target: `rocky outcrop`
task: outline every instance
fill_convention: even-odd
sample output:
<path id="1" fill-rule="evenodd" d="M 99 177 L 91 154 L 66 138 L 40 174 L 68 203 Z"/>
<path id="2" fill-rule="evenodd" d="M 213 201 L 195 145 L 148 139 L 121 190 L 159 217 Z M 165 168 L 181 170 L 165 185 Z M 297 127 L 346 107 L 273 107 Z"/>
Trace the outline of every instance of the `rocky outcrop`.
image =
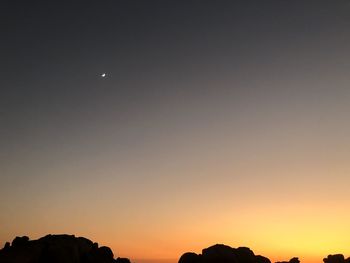
<path id="1" fill-rule="evenodd" d="M 256 258 L 256 262 L 259 263 L 271 263 L 271 261 L 266 257 L 259 255 L 257 255 Z"/>
<path id="2" fill-rule="evenodd" d="M 122 258 L 118 257 L 116 260 L 116 263 L 130 263 L 130 260 L 127 258 Z"/>
<path id="3" fill-rule="evenodd" d="M 178 262 L 179 263 L 199 263 L 201 259 L 201 255 L 197 255 L 196 253 L 190 252 L 186 252 L 188 253 L 184 253 L 180 258 Z"/>
<path id="4" fill-rule="evenodd" d="M 345 258 L 342 254 L 335 254 L 333 255 L 328 255 L 326 259 L 325 257 L 323 260 L 324 263 L 350 263 L 350 257 L 346 259 Z"/>
<path id="5" fill-rule="evenodd" d="M 0 250 L 0 263 L 130 263 L 130 259 L 119 257 L 115 259 L 112 251 L 109 247 L 103 246 L 99 247 L 98 243 L 95 243 L 90 240 L 83 237 L 76 237 L 73 235 L 48 235 L 37 240 L 30 240 L 28 236 L 17 237 L 11 242 L 6 242 L 4 248 Z M 244 247 L 233 248 L 229 246 L 221 244 L 217 244 L 204 249 L 200 255 L 193 252 L 186 252 L 179 259 L 178 263 L 272 263 L 269 259 L 260 255 L 255 255 L 251 249 Z M 341 254 L 329 255 L 323 259 L 323 263 L 350 263 L 350 258 L 346 258 Z M 296 256 L 288 261 L 281 261 L 275 263 L 300 263 L 300 261 Z"/>
<path id="6" fill-rule="evenodd" d="M 233 248 L 229 246 L 221 244 L 217 244 L 202 250 L 202 254 L 197 254 L 192 252 L 188 252 L 182 255 L 179 260 L 179 263 L 271 263 L 269 259 L 265 257 L 259 255 L 255 255 L 252 250 L 246 247 Z"/>
<path id="7" fill-rule="evenodd" d="M 26 245 L 29 240 L 29 237 L 25 236 L 21 237 L 17 237 L 13 240 L 11 245 L 14 247 L 20 247 Z"/>
<path id="8" fill-rule="evenodd" d="M 112 250 L 108 247 L 103 246 L 99 247 L 97 243 L 93 243 L 91 240 L 81 237 L 76 237 L 73 235 L 48 235 L 37 240 L 30 241 L 28 237 L 17 237 L 12 241 L 11 245 L 7 242 L 2 250 L 0 250 L 0 262 L 3 263 L 117 263 L 130 263 L 129 259 L 120 259 L 122 258 L 115 259 Z"/>
<path id="9" fill-rule="evenodd" d="M 300 263 L 300 262 L 299 258 L 295 257 L 294 257 L 288 261 L 280 261 L 275 263 Z"/>

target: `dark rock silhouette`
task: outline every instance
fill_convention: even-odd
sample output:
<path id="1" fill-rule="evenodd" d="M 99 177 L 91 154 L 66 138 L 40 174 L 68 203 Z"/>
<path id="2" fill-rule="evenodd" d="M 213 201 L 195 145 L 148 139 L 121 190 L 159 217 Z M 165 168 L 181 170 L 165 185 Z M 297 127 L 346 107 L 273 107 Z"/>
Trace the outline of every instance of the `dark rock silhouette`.
<path id="1" fill-rule="evenodd" d="M 6 242 L 4 247 L 3 250 L 5 250 L 5 251 L 9 249 L 11 245 L 10 244 L 9 242 Z"/>
<path id="2" fill-rule="evenodd" d="M 127 258 L 122 258 L 118 257 L 116 260 L 116 263 L 130 263 L 130 260 Z"/>
<path id="3" fill-rule="evenodd" d="M 295 257 L 289 260 L 291 261 L 288 262 L 293 263 L 300 263 L 300 262 L 299 258 Z"/>
<path id="4" fill-rule="evenodd" d="M 178 262 L 179 263 L 199 263 L 201 259 L 201 255 L 197 255 L 196 253 L 190 252 L 186 252 L 188 253 L 184 253 L 180 258 Z"/>
<path id="5" fill-rule="evenodd" d="M 256 262 L 259 263 L 271 263 L 271 261 L 267 258 L 263 256 L 259 255 L 257 255 L 256 258 Z"/>
<path id="6" fill-rule="evenodd" d="M 0 263 L 130 263 L 130 259 L 119 257 L 115 259 L 112 251 L 109 247 L 103 246 L 99 247 L 98 243 L 95 243 L 90 240 L 83 237 L 76 237 L 73 235 L 48 235 L 37 240 L 29 240 L 28 236 L 17 237 L 10 243 L 6 242 L 4 248 L 0 250 Z M 260 255 L 255 255 L 251 249 L 244 247 L 233 248 L 229 246 L 221 244 L 217 244 L 202 250 L 202 254 L 197 254 L 193 252 L 186 252 L 179 259 L 178 263 L 272 263 L 269 259 Z M 323 259 L 323 263 L 350 263 L 350 257 L 346 259 L 342 254 L 329 255 Z M 296 256 L 288 261 L 281 261 L 275 263 L 300 263 L 300 261 Z"/>
<path id="7" fill-rule="evenodd" d="M 25 236 L 21 237 L 17 237 L 12 241 L 12 245 L 13 247 L 17 247 L 21 246 L 26 245 L 29 240 L 29 237 Z"/>
<path id="8" fill-rule="evenodd" d="M 299 258 L 295 257 L 294 257 L 288 261 L 284 261 L 276 262 L 277 263 L 300 263 L 300 262 Z"/>
<path id="9" fill-rule="evenodd" d="M 325 257 L 323 260 L 324 263 L 350 263 L 350 257 L 346 259 L 344 257 L 342 254 L 335 254 L 333 255 L 328 255 L 326 259 Z"/>
<path id="10" fill-rule="evenodd" d="M 202 254 L 198 255 L 192 252 L 188 252 L 182 255 L 179 260 L 179 263 L 272 263 L 268 258 L 258 255 L 257 257 L 253 252 L 253 251 L 246 247 L 233 248 L 229 246 L 221 244 L 217 244 L 202 250 Z"/>
<path id="11" fill-rule="evenodd" d="M 73 235 L 48 235 L 37 240 L 30 241 L 28 237 L 17 237 L 12 241 L 11 245 L 7 242 L 2 250 L 0 250 L 0 263 L 117 263 L 130 263 L 130 259 L 122 258 L 115 259 L 112 250 L 108 247 L 103 246 L 99 247 L 97 243 L 94 243 L 88 239 L 81 237 L 76 237 Z"/>

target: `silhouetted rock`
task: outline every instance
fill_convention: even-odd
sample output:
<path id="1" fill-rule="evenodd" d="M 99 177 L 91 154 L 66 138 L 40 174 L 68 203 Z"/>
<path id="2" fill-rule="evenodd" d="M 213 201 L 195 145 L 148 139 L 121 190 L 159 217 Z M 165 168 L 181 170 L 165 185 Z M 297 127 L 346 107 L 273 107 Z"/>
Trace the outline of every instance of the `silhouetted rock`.
<path id="1" fill-rule="evenodd" d="M 271 263 L 270 259 L 269 259 L 266 257 L 259 255 L 257 255 L 256 258 L 256 262 L 259 263 Z"/>
<path id="2" fill-rule="evenodd" d="M 255 263 L 256 261 L 256 257 L 253 252 L 253 251 L 246 247 L 240 247 L 236 249 L 237 259 L 239 263 Z"/>
<path id="3" fill-rule="evenodd" d="M 275 263 L 300 263 L 300 260 L 296 257 L 294 257 L 288 261 L 281 261 Z"/>
<path id="4" fill-rule="evenodd" d="M 11 247 L 8 242 L 0 252 L 0 262 L 3 263 L 116 263 L 114 262 L 123 263 L 130 263 L 129 259 L 115 260 L 112 250 L 108 247 L 103 246 L 99 248 L 97 243 L 94 243 L 88 239 L 81 237 L 76 237 L 73 235 L 48 235 L 37 240 L 29 241 L 29 237 L 16 237 L 13 241 Z"/>
<path id="5" fill-rule="evenodd" d="M 204 262 L 237 262 L 236 257 L 235 249 L 225 245 L 221 244 L 217 244 L 202 250 L 202 258 Z"/>
<path id="6" fill-rule="evenodd" d="M 127 258 L 122 258 L 118 257 L 115 262 L 118 263 L 130 263 L 130 260 Z"/>
<path id="7" fill-rule="evenodd" d="M 229 246 L 221 244 L 217 244 L 202 250 L 202 254 L 198 255 L 192 252 L 188 252 L 182 255 L 179 260 L 179 263 L 271 263 L 269 259 L 265 257 L 261 256 L 256 256 L 253 251 L 246 247 L 233 248 Z"/>
<path id="8" fill-rule="evenodd" d="M 323 259 L 324 263 L 346 263 L 350 261 L 350 258 L 346 259 L 344 257 L 342 254 L 336 254 L 332 255 L 328 255 L 327 258 L 325 258 Z"/>
<path id="9" fill-rule="evenodd" d="M 11 245 L 10 246 L 10 242 L 6 242 L 4 246 L 3 250 L 8 250 L 9 249 Z"/>
<path id="10" fill-rule="evenodd" d="M 299 258 L 295 257 L 289 260 L 291 261 L 288 262 L 293 263 L 300 263 L 300 262 Z"/>
<path id="11" fill-rule="evenodd" d="M 199 263 L 200 261 L 200 256 L 195 253 L 191 252 L 186 252 L 188 253 L 184 253 L 180 258 L 178 262 L 181 263 Z"/>
<path id="12" fill-rule="evenodd" d="M 22 246 L 26 244 L 29 240 L 29 237 L 25 236 L 21 237 L 16 237 L 12 242 L 12 246 L 15 247 Z"/>
<path id="13" fill-rule="evenodd" d="M 101 260 L 103 260 L 103 262 L 111 262 L 115 262 L 113 257 L 114 257 L 112 250 L 109 247 L 103 246 L 99 248 L 98 248 L 97 252 L 100 262 L 102 262 Z"/>

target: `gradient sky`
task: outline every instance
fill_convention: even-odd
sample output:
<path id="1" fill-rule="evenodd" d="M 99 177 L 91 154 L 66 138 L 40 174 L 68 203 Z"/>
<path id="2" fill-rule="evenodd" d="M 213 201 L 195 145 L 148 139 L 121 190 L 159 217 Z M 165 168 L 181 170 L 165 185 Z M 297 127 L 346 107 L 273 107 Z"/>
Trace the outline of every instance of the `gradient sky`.
<path id="1" fill-rule="evenodd" d="M 69 233 L 87 237 L 112 248 L 116 255 L 139 259 L 176 259 L 184 252 L 191 251 L 199 253 L 201 249 L 216 243 L 224 243 L 233 247 L 246 246 L 274 260 L 285 260 L 298 255 L 303 262 L 320 262 L 328 253 L 342 253 L 350 257 L 350 137 L 350 1 L 346 0 L 268 0 L 216 1 L 212 0 L 160 1 L 107 0 L 99 1 L 17 1 L 3 0 L 0 6 L 1 29 L 0 34 L 0 244 L 11 240 L 17 235 L 27 235 L 34 239 L 49 233 Z M 106 78 L 99 77 L 102 72 L 108 73 Z"/>

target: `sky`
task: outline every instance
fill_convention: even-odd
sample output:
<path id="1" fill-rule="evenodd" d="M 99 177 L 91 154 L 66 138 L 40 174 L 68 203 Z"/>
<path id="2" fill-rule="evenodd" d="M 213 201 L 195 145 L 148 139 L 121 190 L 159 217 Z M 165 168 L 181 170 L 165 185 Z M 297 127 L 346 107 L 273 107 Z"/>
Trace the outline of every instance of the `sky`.
<path id="1" fill-rule="evenodd" d="M 200 253 L 201 249 L 221 242 L 233 247 L 246 246 L 272 260 L 286 260 L 297 255 L 303 262 L 320 262 L 328 254 L 341 253 L 350 257 L 350 198 L 348 192 L 350 181 L 350 79 L 350 2 L 346 0 L 269 0 L 215 1 L 211 0 L 163 1 L 108 0 L 96 1 L 4 1 L 0 5 L 0 92 L 0 246 L 20 234 L 35 239 L 47 234 L 67 233 L 86 237 L 112 248 L 115 255 L 132 258 L 137 262 L 166 259 L 175 263 L 182 253 L 189 251 Z"/>

